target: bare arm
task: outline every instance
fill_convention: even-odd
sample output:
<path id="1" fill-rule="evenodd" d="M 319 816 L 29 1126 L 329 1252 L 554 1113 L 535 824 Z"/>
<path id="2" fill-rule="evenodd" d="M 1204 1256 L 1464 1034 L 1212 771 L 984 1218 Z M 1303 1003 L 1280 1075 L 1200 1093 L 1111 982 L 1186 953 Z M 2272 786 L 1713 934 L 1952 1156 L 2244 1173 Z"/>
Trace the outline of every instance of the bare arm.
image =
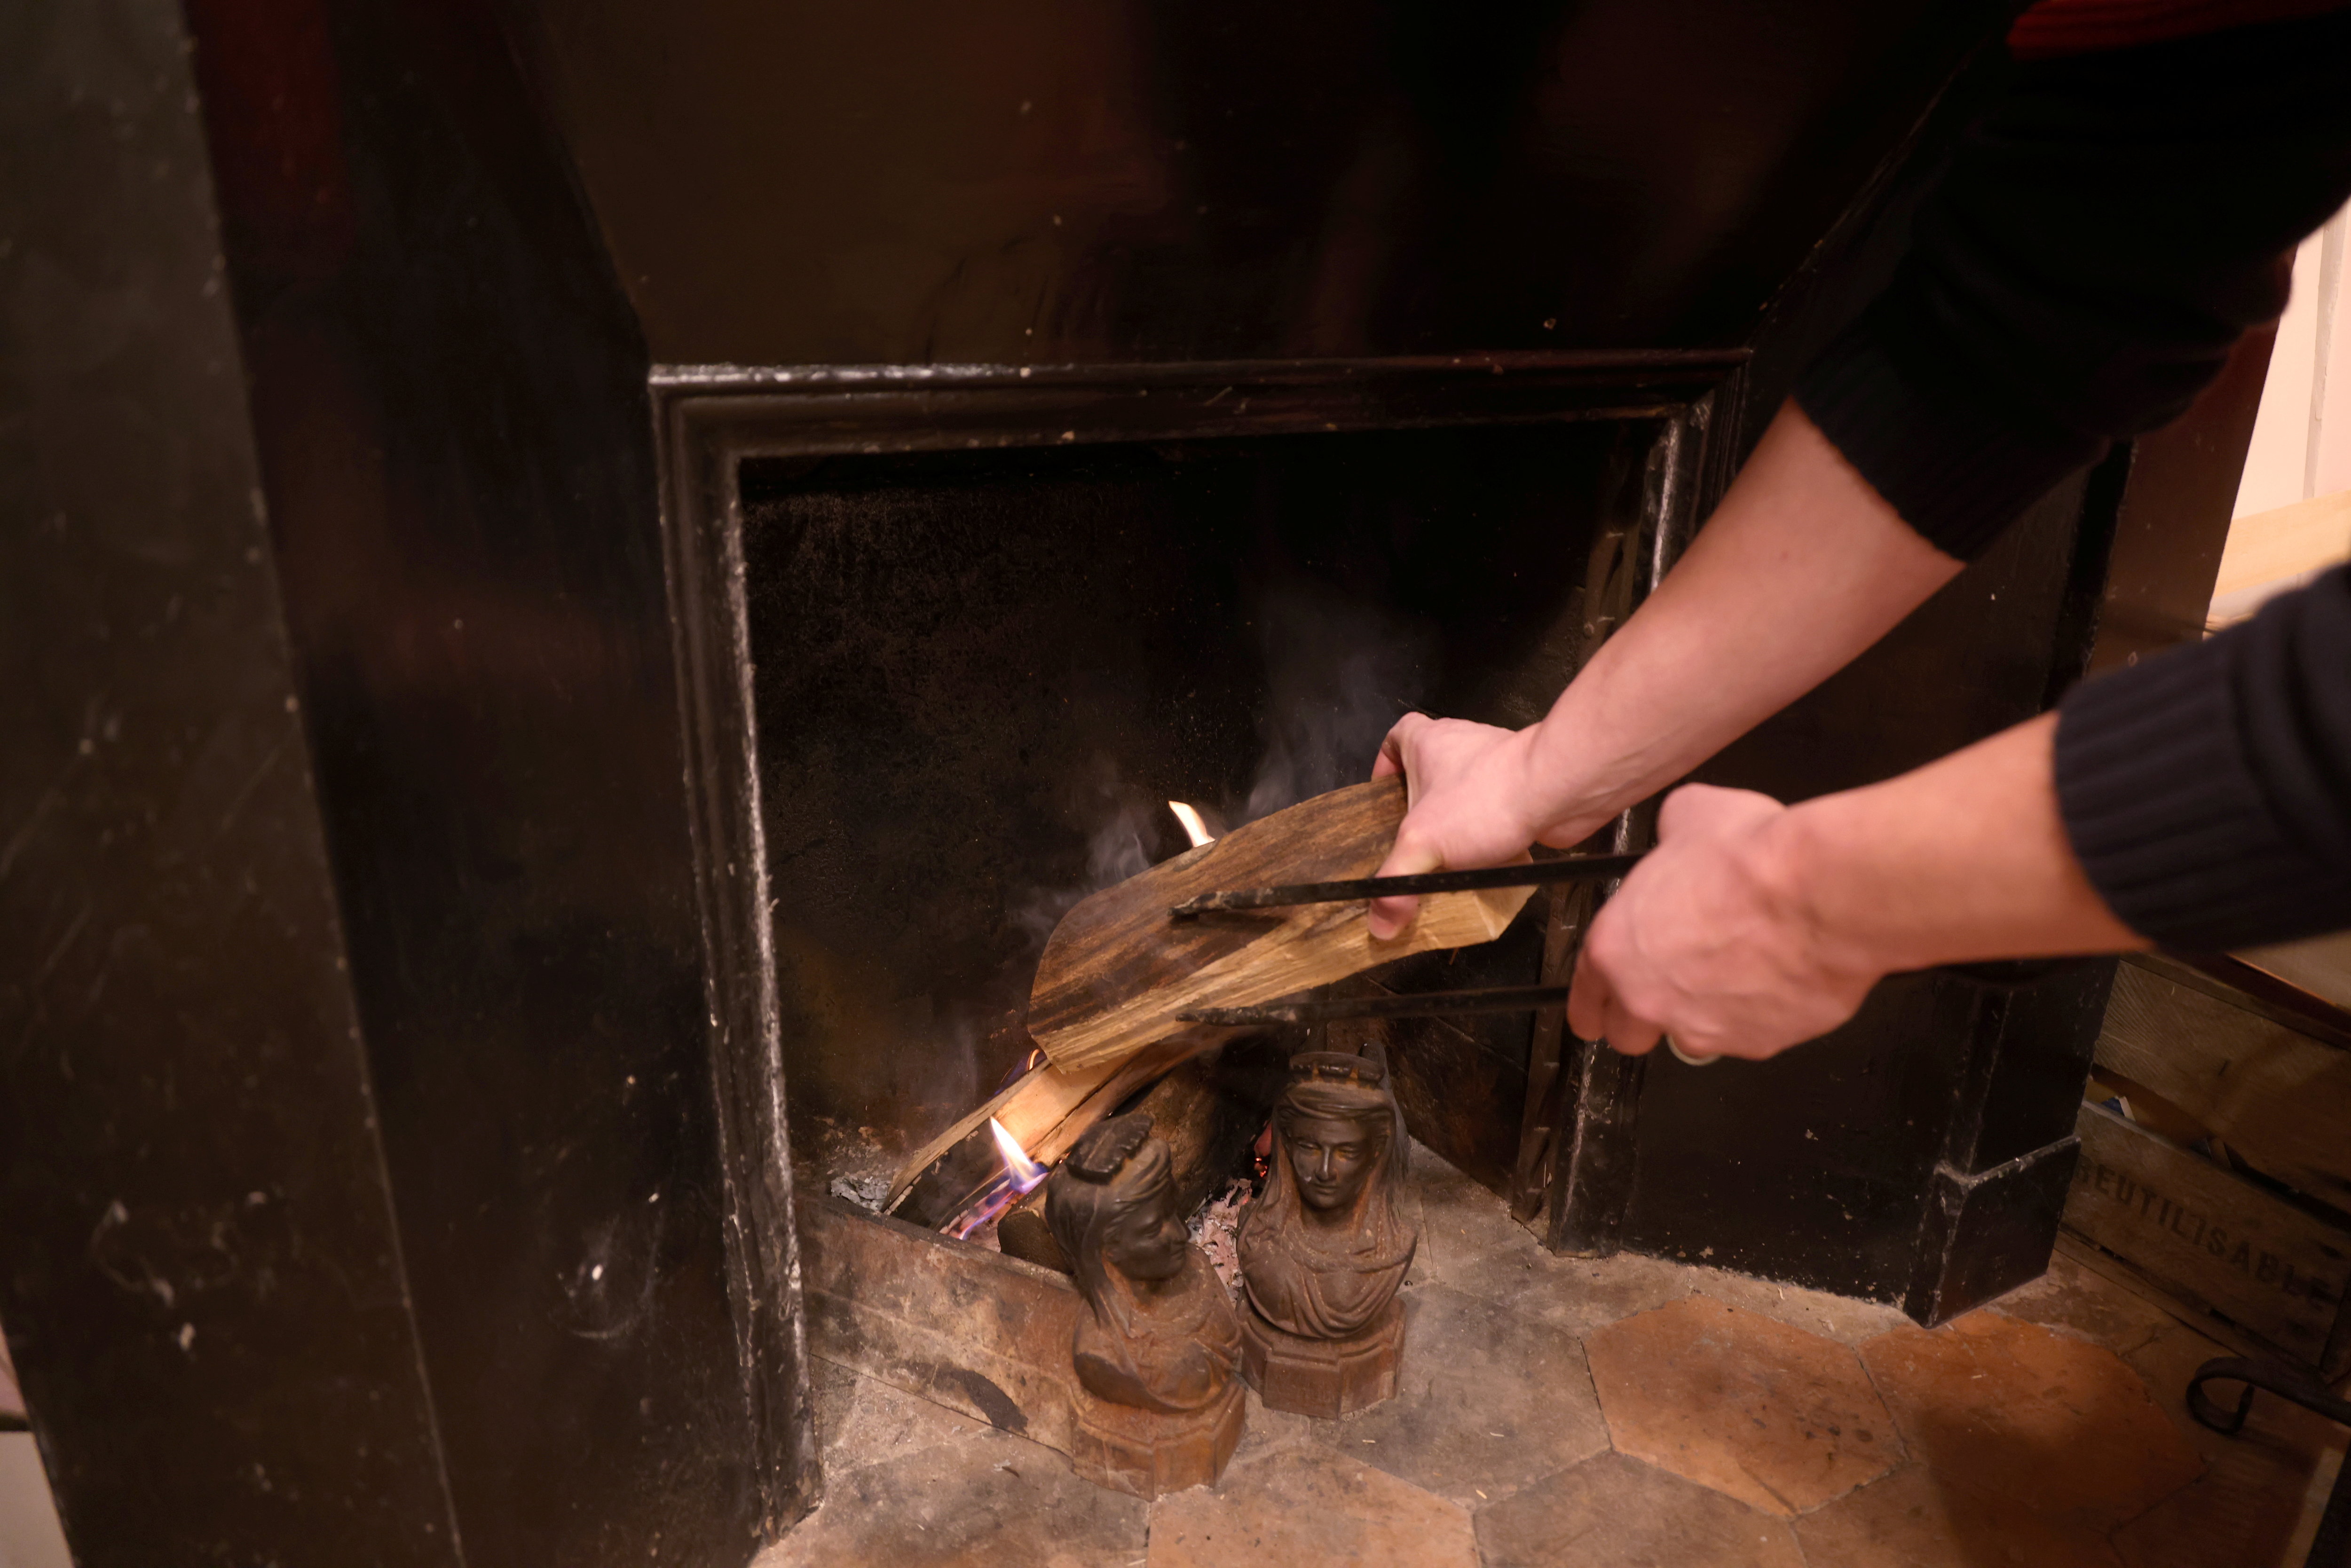
<path id="1" fill-rule="evenodd" d="M 1860 477 L 1797 407 L 1785 405 L 1715 514 L 1666 580 L 1567 687 L 1542 723 L 1520 732 L 1409 715 L 1391 733 L 1374 774 L 1406 773 L 1413 803 L 1382 874 L 1502 863 L 1538 841 L 1562 847 L 1579 841 L 1627 805 L 1655 792 L 1849 662 L 1959 571 L 1961 564 L 1925 541 Z M 1416 901 L 1385 900 L 1372 908 L 1373 934 L 1388 938 L 1409 921 Z"/>
<path id="2" fill-rule="evenodd" d="M 1760 794 L 1696 786 L 1674 792 L 1660 817 L 1660 842 L 1602 910 L 1580 955 L 1568 1018 L 1576 1033 L 1636 1054 L 1653 1048 L 1663 1030 L 1690 1053 L 1761 1058 L 1844 1023 L 1877 979 L 1889 973 L 1982 958 L 2112 952 L 2147 946 L 2109 911 L 2077 863 L 2060 819 L 2053 762 L 2056 716 L 2049 714 L 1892 780 L 1785 808 Z"/>

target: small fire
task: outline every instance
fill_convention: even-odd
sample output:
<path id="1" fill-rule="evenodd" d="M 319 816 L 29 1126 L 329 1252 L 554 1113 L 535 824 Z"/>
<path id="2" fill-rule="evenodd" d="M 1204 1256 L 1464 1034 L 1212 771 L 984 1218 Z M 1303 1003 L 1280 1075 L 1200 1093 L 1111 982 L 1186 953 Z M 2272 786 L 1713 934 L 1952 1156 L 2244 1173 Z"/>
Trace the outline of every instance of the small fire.
<path id="1" fill-rule="evenodd" d="M 947 1227 L 947 1233 L 959 1239 L 967 1239 L 993 1221 L 1047 1178 L 1048 1167 L 1032 1159 L 998 1119 L 990 1117 L 987 1124 L 1004 1166 L 958 1218 Z"/>
<path id="2" fill-rule="evenodd" d="M 1048 1173 L 1045 1166 L 1031 1158 L 997 1118 L 989 1117 L 988 1127 L 1007 1169 L 1019 1194 L 1025 1195 L 1044 1179 Z"/>
<path id="3" fill-rule="evenodd" d="M 1193 847 L 1198 848 L 1215 841 L 1215 836 L 1209 832 L 1199 812 L 1188 803 L 1169 800 L 1167 805 L 1186 831 Z"/>

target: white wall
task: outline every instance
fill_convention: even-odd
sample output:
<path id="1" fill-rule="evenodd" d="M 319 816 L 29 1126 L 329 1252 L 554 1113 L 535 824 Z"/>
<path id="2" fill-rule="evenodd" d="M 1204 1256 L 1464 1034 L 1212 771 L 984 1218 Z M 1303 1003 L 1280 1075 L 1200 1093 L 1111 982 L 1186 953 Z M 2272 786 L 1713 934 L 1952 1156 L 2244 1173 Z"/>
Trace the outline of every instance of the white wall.
<path id="1" fill-rule="evenodd" d="M 34 1439 L 28 1433 L 0 1434 L 0 1568 L 73 1568 Z"/>
<path id="2" fill-rule="evenodd" d="M 2257 514 L 2351 487 L 2351 208 L 2346 208 L 2296 251 L 2292 300 L 2282 320 L 2234 512 L 2237 517 Z"/>
<path id="3" fill-rule="evenodd" d="M 2233 530 L 2214 608 L 2216 623 L 2252 613 L 2264 593 L 2253 580 L 2272 574 L 2237 564 L 2262 559 L 2263 542 L 2289 545 L 2287 567 L 2302 569 L 2269 582 L 2271 591 L 2289 586 L 2310 572 L 2312 525 L 2325 538 L 2318 552 L 2340 559 L 2351 554 L 2351 519 L 2335 507 L 2306 506 L 2315 498 L 2351 489 L 2351 207 L 2347 207 L 2296 251 L 2293 298 L 2280 328 L 2235 508 L 2237 519 L 2258 518 L 2291 506 L 2296 512 Z M 2339 1005 L 2351 1006 L 2351 933 L 2249 953 L 2248 960 Z"/>

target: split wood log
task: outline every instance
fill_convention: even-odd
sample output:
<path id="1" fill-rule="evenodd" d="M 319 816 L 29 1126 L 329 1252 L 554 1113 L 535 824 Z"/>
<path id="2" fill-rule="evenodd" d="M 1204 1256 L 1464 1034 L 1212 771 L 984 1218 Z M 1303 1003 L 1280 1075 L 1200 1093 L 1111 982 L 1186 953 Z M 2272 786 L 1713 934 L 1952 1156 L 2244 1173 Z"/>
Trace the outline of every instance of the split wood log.
<path id="1" fill-rule="evenodd" d="M 1326 793 L 1270 816 L 1086 898 L 1061 919 L 1041 956 L 1027 1018 L 1028 1030 L 1058 1071 L 1074 1073 L 1123 1059 L 1181 1028 L 1176 1015 L 1197 1008 L 1245 1006 L 1285 998 L 1414 953 L 1486 942 L 1501 934 L 1531 894 L 1530 886 L 1425 897 L 1415 923 L 1392 942 L 1372 940 L 1362 903 L 1327 904 L 1174 920 L 1168 909 L 1200 894 L 1262 885 L 1352 879 L 1373 875 L 1392 844 L 1407 806 L 1403 780 L 1393 777 Z"/>
<path id="2" fill-rule="evenodd" d="M 1211 1051 L 1242 1031 L 1217 1027 L 1177 1025 L 1165 1037 L 1125 1059 L 1070 1071 L 1046 1062 L 1026 1073 L 925 1145 L 902 1166 L 884 1202 L 883 1211 L 929 1229 L 947 1224 L 965 1209 L 1002 1169 L 1001 1157 L 986 1124 L 993 1116 L 1033 1159 L 1049 1166 L 1056 1163 L 1084 1132 L 1126 1099 L 1188 1058 Z"/>
<path id="3" fill-rule="evenodd" d="M 1154 1134 L 1170 1146 L 1176 1212 L 1187 1217 L 1233 1176 L 1246 1172 L 1249 1151 L 1270 1118 L 1295 1041 L 1275 1035 L 1258 1035 L 1180 1063 L 1158 1081 L 1132 1109 L 1152 1115 Z M 1045 1223 L 1041 1186 L 1014 1205 L 998 1226 L 998 1245 L 1004 1253 L 1068 1273 L 1069 1265 Z M 1117 1107 L 1114 1103 L 1102 1106 L 1104 1114 Z"/>

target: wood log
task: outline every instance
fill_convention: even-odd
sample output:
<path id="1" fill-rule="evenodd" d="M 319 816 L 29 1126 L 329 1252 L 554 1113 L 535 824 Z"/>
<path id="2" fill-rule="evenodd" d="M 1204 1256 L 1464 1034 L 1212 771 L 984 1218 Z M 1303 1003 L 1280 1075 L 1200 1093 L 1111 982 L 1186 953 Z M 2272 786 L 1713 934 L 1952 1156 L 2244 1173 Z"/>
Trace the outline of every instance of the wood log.
<path id="1" fill-rule="evenodd" d="M 1023 1074 L 921 1147 L 901 1166 L 883 1205 L 884 1212 L 897 1212 L 907 1191 L 932 1168 L 977 1136 L 984 1136 L 986 1123 L 994 1116 L 1026 1149 L 1098 1090 L 1112 1076 L 1115 1063 L 1071 1072 L 1047 1063 Z"/>
<path id="2" fill-rule="evenodd" d="M 998 1248 L 1004 1254 L 1068 1275 L 1074 1270 L 1051 1232 L 1043 1212 L 1045 1190 L 1041 1186 L 1021 1198 L 1003 1216 L 997 1231 Z"/>
<path id="3" fill-rule="evenodd" d="M 1188 1058 L 1217 1048 L 1241 1030 L 1178 1025 L 1175 1032 L 1124 1059 L 1071 1071 L 1047 1063 L 1029 1071 L 923 1147 L 898 1171 L 883 1210 L 924 1228 L 937 1228 L 960 1213 L 1002 1169 L 1002 1160 L 986 1124 L 993 1116 L 1033 1159 L 1049 1166 L 1057 1162 L 1084 1132 L 1126 1099 Z"/>
<path id="4" fill-rule="evenodd" d="M 1509 925 L 1533 890 L 1521 887 L 1425 897 L 1416 922 L 1393 942 L 1374 942 L 1360 903 L 1322 904 L 1174 920 L 1167 910 L 1199 894 L 1270 884 L 1348 879 L 1373 875 L 1392 844 L 1407 804 L 1403 781 L 1394 777 L 1329 792 L 1259 821 L 1085 899 L 1062 918 L 1040 959 L 1027 1020 L 1030 1033 L 1057 1069 L 1071 1072 L 1123 1059 L 1180 1028 L 1176 1016 L 1195 1008 L 1244 1006 L 1288 997 L 1413 953 L 1489 942 Z"/>
<path id="5" fill-rule="evenodd" d="M 1269 1119 L 1294 1042 L 1271 1034 L 1236 1040 L 1217 1051 L 1180 1063 L 1147 1091 L 1131 1109 L 1152 1114 L 1155 1134 L 1169 1144 L 1178 1211 L 1187 1216 L 1247 1166 L 1248 1153 Z M 1041 1187 L 1026 1196 L 1005 1215 L 998 1228 L 998 1245 L 1006 1254 L 1068 1272 L 1068 1263 L 1045 1224 Z M 1099 1107 L 1103 1115 L 1118 1109 L 1111 1104 Z"/>

